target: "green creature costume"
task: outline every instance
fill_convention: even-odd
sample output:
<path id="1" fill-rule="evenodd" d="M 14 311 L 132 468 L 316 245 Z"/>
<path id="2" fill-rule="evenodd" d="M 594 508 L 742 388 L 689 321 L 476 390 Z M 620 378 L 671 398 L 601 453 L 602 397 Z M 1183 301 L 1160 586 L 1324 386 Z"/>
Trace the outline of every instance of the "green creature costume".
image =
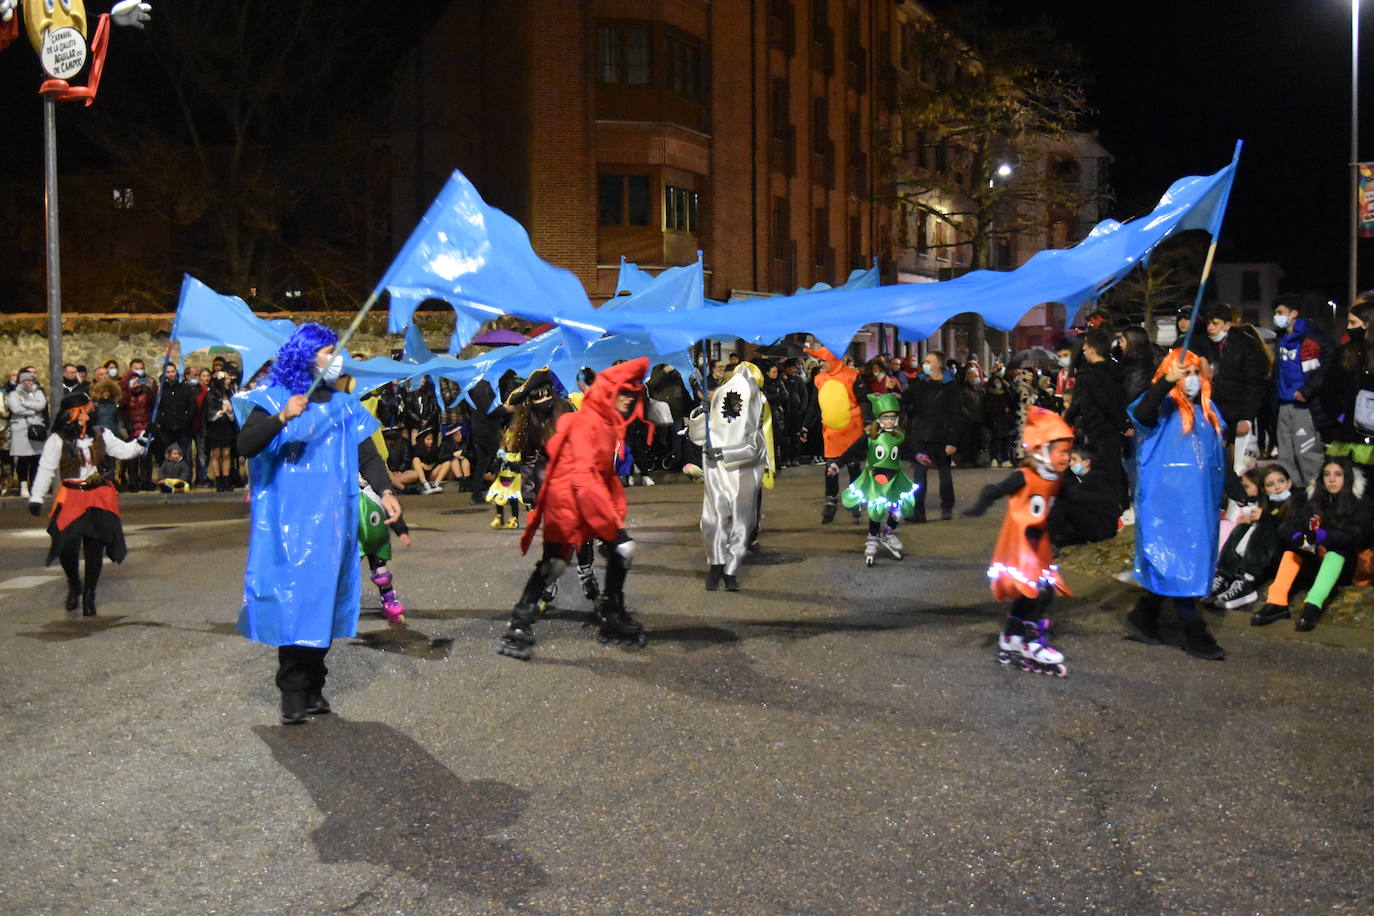
<path id="1" fill-rule="evenodd" d="M 887 431 L 879 423 L 877 435 L 870 435 L 868 442 L 868 456 L 864 471 L 842 492 L 841 501 L 847 510 L 865 506 L 869 517 L 873 522 L 885 523 L 894 518 L 908 518 L 913 515 L 917 487 L 903 472 L 898 455 L 899 448 L 906 435 L 899 429 Z M 868 395 L 876 419 L 887 415 L 896 416 L 900 413 L 899 398 L 893 394 Z"/>

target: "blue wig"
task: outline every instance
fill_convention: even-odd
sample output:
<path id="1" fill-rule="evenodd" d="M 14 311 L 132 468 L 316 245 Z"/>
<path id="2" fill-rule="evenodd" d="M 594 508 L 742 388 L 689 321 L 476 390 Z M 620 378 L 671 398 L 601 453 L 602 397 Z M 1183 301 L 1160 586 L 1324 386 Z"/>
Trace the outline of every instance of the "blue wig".
<path id="1" fill-rule="evenodd" d="M 299 327 L 277 353 L 268 380 L 268 384 L 284 386 L 291 394 L 304 394 L 309 388 L 315 377 L 315 357 L 318 350 L 337 343 L 337 335 L 331 330 L 315 323 L 307 323 Z"/>

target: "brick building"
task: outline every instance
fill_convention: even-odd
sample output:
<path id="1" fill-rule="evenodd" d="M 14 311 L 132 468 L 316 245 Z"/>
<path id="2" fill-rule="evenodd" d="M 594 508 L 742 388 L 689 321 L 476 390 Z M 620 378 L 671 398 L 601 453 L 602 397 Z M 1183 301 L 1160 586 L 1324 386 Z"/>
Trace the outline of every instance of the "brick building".
<path id="1" fill-rule="evenodd" d="M 621 255 L 650 269 L 690 262 L 702 250 L 709 297 L 726 298 L 734 291 L 793 292 L 797 286 L 842 281 L 853 267 L 868 267 L 876 255 L 889 263 L 890 215 L 872 202 L 882 164 L 881 139 L 887 112 L 895 105 L 894 4 L 877 0 L 640 0 L 518 0 L 497 4 L 457 0 L 445 10 L 404 69 L 392 149 L 392 225 L 411 226 L 453 167 L 466 173 L 489 200 L 528 227 L 535 250 L 548 260 L 573 271 L 597 300 L 612 295 Z"/>

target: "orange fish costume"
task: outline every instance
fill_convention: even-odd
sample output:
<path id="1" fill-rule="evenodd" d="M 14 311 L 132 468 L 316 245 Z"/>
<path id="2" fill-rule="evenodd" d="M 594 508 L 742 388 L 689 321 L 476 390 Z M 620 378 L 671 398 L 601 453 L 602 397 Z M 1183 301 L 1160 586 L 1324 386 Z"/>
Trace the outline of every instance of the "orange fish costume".
<path id="1" fill-rule="evenodd" d="M 844 455 L 863 433 L 863 421 L 861 407 L 854 393 L 854 386 L 859 374 L 857 369 L 846 365 L 827 348 L 822 347 L 803 351 L 808 355 L 825 362 L 827 366 L 813 378 L 818 392 L 818 406 L 821 417 L 824 443 L 824 458 L 837 459 Z"/>
<path id="2" fill-rule="evenodd" d="M 1062 677 L 1066 674 L 1062 654 L 1048 645 L 1048 606 L 1054 594 L 1071 595 L 1053 560 L 1053 550 L 1048 531 L 1049 514 L 1060 487 L 1060 475 L 1066 470 L 1068 453 L 1074 432 L 1057 413 L 1037 407 L 1030 407 L 1023 430 L 1023 448 L 1030 458 L 1033 466 L 1019 468 L 1003 482 L 984 488 L 976 504 L 964 515 L 979 516 L 999 497 L 1007 497 L 1006 511 L 987 573 L 995 599 L 1013 602 L 995 657 L 1003 664 L 1017 663 L 1024 669 Z"/>

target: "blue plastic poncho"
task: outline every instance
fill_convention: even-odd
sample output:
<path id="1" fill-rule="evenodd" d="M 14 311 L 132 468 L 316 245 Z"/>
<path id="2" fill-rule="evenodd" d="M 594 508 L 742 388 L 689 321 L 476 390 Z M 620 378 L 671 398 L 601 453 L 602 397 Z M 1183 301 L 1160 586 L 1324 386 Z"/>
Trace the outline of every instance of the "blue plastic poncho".
<path id="1" fill-rule="evenodd" d="M 1224 481 L 1225 450 L 1222 437 L 1208 422 L 1199 405 L 1193 403 L 1194 419 L 1192 432 L 1183 432 L 1181 414 L 1171 398 L 1164 398 L 1158 424 L 1152 428 L 1141 425 L 1135 412 L 1144 394 L 1127 409 L 1137 432 L 1138 480 L 1135 501 L 1136 522 L 1134 575 L 1139 584 L 1153 593 L 1166 596 L 1200 596 L 1210 593 L 1218 553 L 1219 517 Z"/>
<path id="2" fill-rule="evenodd" d="M 361 588 L 358 549 L 358 448 L 380 425 L 353 397 L 336 394 L 327 401 L 311 403 L 302 415 L 292 420 L 261 453 L 250 460 L 252 491 L 251 535 L 238 633 L 266 645 L 296 645 L 327 648 L 333 638 L 356 636 Z M 251 390 L 242 397 L 272 414 L 280 411 L 291 395 L 282 385 Z"/>

